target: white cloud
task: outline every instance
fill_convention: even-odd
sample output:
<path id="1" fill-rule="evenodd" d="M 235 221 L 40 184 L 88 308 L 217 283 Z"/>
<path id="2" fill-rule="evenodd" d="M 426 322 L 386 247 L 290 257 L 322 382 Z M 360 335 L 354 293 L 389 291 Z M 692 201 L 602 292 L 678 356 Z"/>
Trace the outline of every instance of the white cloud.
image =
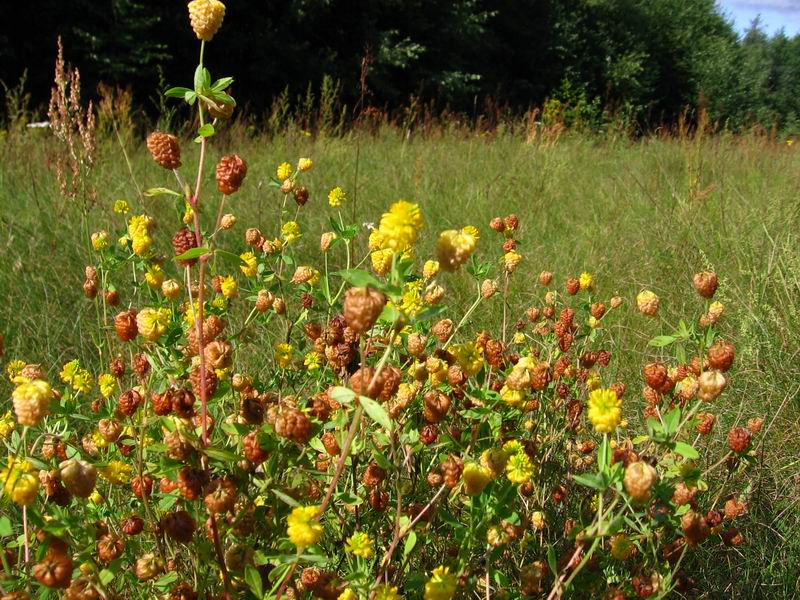
<path id="1" fill-rule="evenodd" d="M 734 7 L 761 10 L 765 10 L 788 13 L 800 13 L 800 0 L 733 0 L 729 3 Z"/>

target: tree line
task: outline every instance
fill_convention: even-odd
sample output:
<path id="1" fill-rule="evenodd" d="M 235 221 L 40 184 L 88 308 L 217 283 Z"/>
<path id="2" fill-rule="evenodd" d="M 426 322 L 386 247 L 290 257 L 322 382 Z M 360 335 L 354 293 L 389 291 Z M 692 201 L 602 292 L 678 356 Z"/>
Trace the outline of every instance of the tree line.
<path id="1" fill-rule="evenodd" d="M 800 36 L 768 35 L 756 23 L 742 36 L 712 0 L 228 0 L 224 26 L 213 42 L 207 63 L 213 74 L 235 76 L 234 92 L 255 115 L 268 109 L 276 96 L 288 90 L 291 97 L 318 89 L 325 76 L 340 84 L 341 103 L 351 106 L 366 104 L 391 109 L 407 105 L 412 98 L 467 114 L 481 112 L 488 99 L 515 112 L 542 105 L 550 98 L 591 121 L 613 113 L 646 129 L 672 123 L 682 114 L 702 106 L 711 119 L 732 130 L 755 125 L 793 131 L 800 125 Z M 29 0 L 23 4 L 7 2 L 0 7 L 0 80 L 10 87 L 27 71 L 26 85 L 35 107 L 45 104 L 49 95 L 57 36 L 63 37 L 66 59 L 81 70 L 85 90 L 93 90 L 100 82 L 132 88 L 138 105 L 154 113 L 157 90 L 174 85 L 190 85 L 198 47 L 188 26 L 185 0 Z M 359 80 L 367 58 L 367 98 Z"/>

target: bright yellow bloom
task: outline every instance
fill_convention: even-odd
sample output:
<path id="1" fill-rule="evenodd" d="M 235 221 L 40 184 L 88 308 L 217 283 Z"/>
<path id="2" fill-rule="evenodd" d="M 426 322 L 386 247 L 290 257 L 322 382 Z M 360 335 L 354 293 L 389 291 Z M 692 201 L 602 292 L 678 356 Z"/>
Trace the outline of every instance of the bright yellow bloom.
<path id="1" fill-rule="evenodd" d="M 135 254 L 139 256 L 143 256 L 151 247 L 153 242 L 152 238 L 148 235 L 142 235 L 136 236 L 131 238 L 132 245 L 132 249 Z"/>
<path id="2" fill-rule="evenodd" d="M 300 158 L 298 161 L 297 169 L 299 172 L 303 172 L 311 170 L 313 166 L 313 161 L 308 158 Z"/>
<path id="3" fill-rule="evenodd" d="M 108 447 L 111 443 L 103 437 L 99 430 L 95 430 L 91 435 L 92 442 L 94 443 L 97 448 L 104 449 Z"/>
<path id="4" fill-rule="evenodd" d="M 513 337 L 513 342 L 516 344 L 522 344 L 525 342 L 526 338 L 524 333 L 520 331 L 516 331 Z"/>
<path id="5" fill-rule="evenodd" d="M 245 276 L 250 277 L 254 277 L 257 273 L 258 268 L 257 259 L 254 253 L 250 252 L 241 253 L 239 257 L 244 264 L 240 265 L 240 269 Z"/>
<path id="6" fill-rule="evenodd" d="M 211 307 L 221 310 L 225 310 L 228 305 L 228 300 L 223 296 L 216 296 L 211 302 Z"/>
<path id="7" fill-rule="evenodd" d="M 475 343 L 471 342 L 450 346 L 450 353 L 454 356 L 457 363 L 468 377 L 474 376 L 480 371 L 483 366 L 483 359 L 482 352 Z"/>
<path id="8" fill-rule="evenodd" d="M 113 485 L 121 485 L 129 483 L 131 479 L 133 471 L 133 467 L 125 462 L 118 460 L 112 460 L 104 467 L 98 469 L 99 474 L 106 480 Z"/>
<path id="9" fill-rule="evenodd" d="M 92 390 L 94 383 L 93 378 L 89 372 L 84 369 L 80 369 L 75 375 L 72 380 L 72 386 L 73 390 L 87 394 Z"/>
<path id="10" fill-rule="evenodd" d="M 158 290 L 161 286 L 165 278 L 165 275 L 160 265 L 156 264 L 152 264 L 147 267 L 145 274 L 145 280 L 147 284 L 151 289 Z"/>
<path id="11" fill-rule="evenodd" d="M 506 467 L 506 474 L 508 479 L 512 482 L 518 484 L 522 484 L 530 480 L 534 473 L 534 466 L 529 457 L 524 451 L 519 451 L 509 457 Z"/>
<path id="12" fill-rule="evenodd" d="M 449 567 L 439 566 L 433 570 L 431 577 L 425 585 L 424 600 L 450 600 L 455 593 L 458 583 L 456 576 L 450 572 Z"/>
<path id="13" fill-rule="evenodd" d="M 466 262 L 476 249 L 479 238 L 478 230 L 474 227 L 468 226 L 460 230 L 446 230 L 441 233 L 437 245 L 437 254 L 441 267 L 449 272 L 453 272 Z"/>
<path id="14" fill-rule="evenodd" d="M 92 246 L 95 251 L 101 251 L 107 249 L 110 245 L 107 231 L 99 231 L 91 234 L 91 240 Z"/>
<path id="15" fill-rule="evenodd" d="M 223 277 L 221 284 L 222 293 L 224 297 L 230 299 L 236 296 L 238 291 L 238 285 L 235 278 L 231 275 L 226 275 L 228 276 Z"/>
<path id="16" fill-rule="evenodd" d="M 9 409 L 0 419 L 0 440 L 5 440 L 9 438 L 15 427 L 15 424 L 13 416 L 11 411 Z"/>
<path id="17" fill-rule="evenodd" d="M 310 371 L 318 370 L 321 365 L 321 360 L 319 355 L 315 352 L 308 352 L 304 357 L 304 366 Z"/>
<path id="18" fill-rule="evenodd" d="M 422 307 L 422 290 L 423 282 L 419 280 L 407 282 L 404 286 L 400 305 L 396 308 L 405 315 L 410 318 L 416 315 Z"/>
<path id="19" fill-rule="evenodd" d="M 102 503 L 104 499 L 103 498 L 101 494 L 95 489 L 88 498 L 93 504 L 98 505 Z"/>
<path id="20" fill-rule="evenodd" d="M 291 344 L 287 343 L 278 343 L 276 347 L 274 358 L 279 367 L 286 368 L 291 364 L 293 348 Z"/>
<path id="21" fill-rule="evenodd" d="M 14 382 L 15 379 L 20 376 L 27 363 L 22 360 L 14 360 L 7 364 L 6 372 L 10 381 Z"/>
<path id="22" fill-rule="evenodd" d="M 292 168 L 291 163 L 285 162 L 280 164 L 277 168 L 276 173 L 278 180 L 282 182 L 288 179 L 292 174 Z"/>
<path id="23" fill-rule="evenodd" d="M 622 417 L 621 408 L 622 403 L 615 391 L 610 389 L 599 388 L 594 390 L 589 394 L 588 405 L 588 417 L 597 432 L 602 433 L 611 433 L 616 429 L 620 422 Z"/>
<path id="24" fill-rule="evenodd" d="M 316 520 L 319 515 L 319 506 L 295 507 L 287 519 L 288 527 L 287 534 L 291 542 L 300 549 L 317 543 L 321 537 L 323 532 L 323 526 Z"/>
<path id="25" fill-rule="evenodd" d="M 128 224 L 128 234 L 132 239 L 141 236 L 148 236 L 155 225 L 155 221 L 147 215 L 143 214 L 131 217 Z"/>
<path id="26" fill-rule="evenodd" d="M 403 252 L 413 247 L 417 239 L 418 231 L 423 227 L 423 219 L 418 205 L 404 200 L 399 200 L 391 205 L 388 212 L 382 215 L 378 230 L 381 236 L 381 246 L 398 252 Z"/>
<path id="27" fill-rule="evenodd" d="M 347 539 L 346 547 L 346 551 L 362 558 L 367 559 L 371 558 L 374 553 L 374 543 L 367 533 L 361 532 L 357 532 Z"/>
<path id="28" fill-rule="evenodd" d="M 330 206 L 334 208 L 340 207 L 346 200 L 346 192 L 340 187 L 338 186 L 329 191 L 328 197 L 328 201 Z"/>
<path id="29" fill-rule="evenodd" d="M 337 598 L 337 600 L 357 600 L 357 595 L 349 588 L 345 588 Z"/>
<path id="30" fill-rule="evenodd" d="M 383 239 L 381 234 L 378 229 L 372 229 L 369 236 L 368 241 L 368 245 L 369 249 L 374 251 L 378 250 L 382 247 Z"/>
<path id="31" fill-rule="evenodd" d="M 286 243 L 290 243 L 299 238 L 301 234 L 301 230 L 299 225 L 294 221 L 288 221 L 282 226 L 281 231 L 283 237 Z"/>
<path id="32" fill-rule="evenodd" d="M 375 595 L 374 600 L 402 600 L 403 597 L 398 593 L 398 588 L 384 584 L 375 587 Z"/>
<path id="33" fill-rule="evenodd" d="M 440 262 L 433 260 L 429 260 L 424 263 L 423 269 L 423 277 L 425 280 L 429 280 L 436 276 L 440 269 Z"/>
<path id="34" fill-rule="evenodd" d="M 600 324 L 600 320 L 594 317 L 595 316 L 590 316 L 587 322 L 590 328 L 593 329 L 597 328 Z"/>
<path id="35" fill-rule="evenodd" d="M 109 398 L 114 392 L 116 388 L 116 379 L 110 374 L 101 374 L 98 379 L 99 386 L 101 395 L 105 398 Z"/>
<path id="36" fill-rule="evenodd" d="M 474 495 L 480 494 L 486 487 L 492 478 L 492 472 L 486 467 L 476 463 L 469 463 L 464 466 L 462 474 L 462 479 L 464 483 L 464 489 L 467 494 Z"/>
<path id="37" fill-rule="evenodd" d="M 167 308 L 145 308 L 138 313 L 136 319 L 139 333 L 148 341 L 157 341 L 166 331 L 172 316 L 172 311 Z"/>
<path id="38" fill-rule="evenodd" d="M 501 389 L 500 393 L 501 399 L 509 405 L 509 406 L 516 407 L 520 406 L 524 400 L 525 396 L 523 391 L 519 390 L 513 390 L 506 385 L 504 385 Z"/>
<path id="39" fill-rule="evenodd" d="M 34 467 L 28 460 L 19 460 L 9 456 L 8 468 L 0 470 L 0 482 L 3 482 L 3 490 L 10 498 L 14 502 L 20 506 L 27 506 L 31 504 L 37 496 L 39 485 L 39 480 L 34 473 Z"/>
<path id="40" fill-rule="evenodd" d="M 114 213 L 119 214 L 127 214 L 129 211 L 129 206 L 126 200 L 122 199 L 119 199 L 114 202 L 113 209 Z"/>
<path id="41" fill-rule="evenodd" d="M 184 319 L 187 324 L 192 328 L 195 324 L 195 315 L 199 313 L 199 303 L 196 299 L 192 306 L 188 301 L 184 302 L 181 308 L 184 314 Z"/>
<path id="42" fill-rule="evenodd" d="M 61 371 L 59 375 L 62 382 L 67 383 L 71 383 L 80 370 L 80 366 L 79 361 L 76 359 L 64 364 Z"/>
<path id="43" fill-rule="evenodd" d="M 579 277 L 579 284 L 581 290 L 588 290 L 592 288 L 593 282 L 593 275 L 587 272 L 582 272 Z"/>
<path id="44" fill-rule="evenodd" d="M 184 214 L 182 218 L 182 222 L 187 225 L 193 222 L 194 216 L 194 211 L 192 206 L 186 201 L 184 209 Z"/>
<path id="45" fill-rule="evenodd" d="M 507 273 L 512 273 L 516 268 L 523 258 L 517 252 L 512 250 L 506 253 L 503 258 L 504 267 Z"/>
<path id="46" fill-rule="evenodd" d="M 387 274 L 391 268 L 393 255 L 394 255 L 393 251 L 388 249 L 387 249 L 373 251 L 370 256 L 373 269 L 377 274 L 382 276 Z"/>

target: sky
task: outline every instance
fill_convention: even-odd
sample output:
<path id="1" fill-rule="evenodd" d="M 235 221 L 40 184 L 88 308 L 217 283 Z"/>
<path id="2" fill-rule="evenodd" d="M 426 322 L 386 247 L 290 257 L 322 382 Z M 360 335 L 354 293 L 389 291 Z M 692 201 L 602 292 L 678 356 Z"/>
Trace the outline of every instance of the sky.
<path id="1" fill-rule="evenodd" d="M 800 0 L 717 0 L 719 4 L 728 17 L 734 19 L 737 30 L 742 31 L 748 28 L 752 20 L 760 16 L 763 29 L 769 33 L 774 33 L 783 28 L 786 34 L 790 36 L 800 33 Z"/>

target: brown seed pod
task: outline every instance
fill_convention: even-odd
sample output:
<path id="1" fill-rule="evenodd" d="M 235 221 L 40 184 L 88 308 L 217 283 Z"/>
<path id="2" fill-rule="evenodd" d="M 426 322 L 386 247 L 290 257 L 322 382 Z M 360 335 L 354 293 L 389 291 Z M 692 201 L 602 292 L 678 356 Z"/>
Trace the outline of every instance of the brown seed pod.
<path id="1" fill-rule="evenodd" d="M 244 454 L 248 461 L 254 465 L 258 465 L 264 462 L 268 457 L 267 452 L 261 447 L 259 440 L 259 430 L 253 430 L 242 439 Z"/>
<path id="2" fill-rule="evenodd" d="M 267 412 L 267 419 L 270 423 L 277 434 L 299 444 L 306 444 L 311 437 L 312 431 L 312 424 L 306 415 L 293 406 L 286 405 L 280 406 L 274 405 L 269 408 Z"/>
<path id="3" fill-rule="evenodd" d="M 181 167 L 181 152 L 178 140 L 175 136 L 157 131 L 150 134 L 147 139 L 146 145 L 153 158 L 158 165 L 166 169 L 173 170 Z"/>
<path id="4" fill-rule="evenodd" d="M 61 463 L 59 467 L 59 476 L 62 482 L 68 491 L 75 496 L 82 498 L 88 498 L 94 490 L 97 477 L 97 472 L 94 466 L 82 461 L 75 459 L 71 459 Z"/>
<path id="5" fill-rule="evenodd" d="M 374 325 L 381 313 L 386 302 L 385 296 L 376 290 L 366 287 L 352 287 L 345 294 L 343 313 L 348 326 L 354 331 L 359 334 L 366 332 Z"/>
<path id="6" fill-rule="evenodd" d="M 136 497 L 142 499 L 151 495 L 153 486 L 153 479 L 150 475 L 146 474 L 143 477 L 137 476 L 132 479 L 130 483 L 132 491 Z"/>
<path id="7" fill-rule="evenodd" d="M 729 432 L 727 439 L 728 445 L 731 450 L 736 453 L 743 453 L 747 451 L 751 442 L 751 434 L 749 430 L 743 427 L 733 427 Z"/>
<path id="8" fill-rule="evenodd" d="M 566 290 L 569 295 L 573 295 L 577 294 L 580 290 L 580 282 L 578 278 L 568 278 L 565 286 Z"/>
<path id="9" fill-rule="evenodd" d="M 180 543 L 188 544 L 192 539 L 196 525 L 195 520 L 184 510 L 177 510 L 163 516 L 161 520 L 161 527 L 168 536 L 174 540 Z"/>
<path id="10" fill-rule="evenodd" d="M 216 179 L 218 191 L 226 195 L 231 195 L 237 192 L 240 188 L 247 174 L 247 164 L 239 155 L 226 155 L 221 158 L 216 168 Z"/>
<path id="11" fill-rule="evenodd" d="M 123 414 L 130 417 L 135 413 L 142 401 L 142 397 L 136 389 L 131 389 L 121 394 L 118 401 L 119 409 Z"/>
<path id="12" fill-rule="evenodd" d="M 451 454 L 442 464 L 443 481 L 446 486 L 451 489 L 455 488 L 460 481 L 464 466 L 463 460 L 459 457 Z"/>
<path id="13" fill-rule="evenodd" d="M 443 343 L 447 341 L 453 333 L 455 327 L 451 319 L 442 319 L 433 325 L 431 332 L 436 336 L 439 341 Z"/>
<path id="14" fill-rule="evenodd" d="M 720 340 L 708 349 L 708 363 L 711 369 L 716 369 L 724 373 L 729 370 L 732 365 L 735 355 L 735 350 L 734 345 L 724 340 Z"/>
<path id="15" fill-rule="evenodd" d="M 374 462 L 370 462 L 364 472 L 362 480 L 365 486 L 369 488 L 375 487 L 381 484 L 386 477 L 386 471 Z"/>
<path id="16" fill-rule="evenodd" d="M 100 537 L 97 543 L 97 555 L 101 562 L 109 563 L 121 556 L 125 547 L 124 541 L 119 536 L 109 533 Z"/>
<path id="17" fill-rule="evenodd" d="M 209 513 L 213 515 L 224 513 L 233 510 L 235 505 L 237 492 L 235 484 L 229 478 L 217 478 L 210 483 L 205 497 L 204 502 Z"/>
<path id="18" fill-rule="evenodd" d="M 308 202 L 309 198 L 309 192 L 307 188 L 303 186 L 301 186 L 294 189 L 293 192 L 295 201 L 298 206 L 304 206 Z"/>
<path id="19" fill-rule="evenodd" d="M 203 471 L 190 467 L 184 467 L 179 472 L 177 480 L 178 486 L 182 497 L 187 500 L 193 500 L 199 497 L 206 482 L 206 477 Z"/>
<path id="20" fill-rule="evenodd" d="M 116 442 L 122 432 L 122 425 L 115 419 L 101 419 L 98 423 L 98 430 L 100 434 L 106 441 L 111 443 Z"/>
<path id="21" fill-rule="evenodd" d="M 693 277 L 693 283 L 696 290 L 701 297 L 709 299 L 713 297 L 718 287 L 718 280 L 717 275 L 713 272 L 706 271 L 697 273 Z"/>
<path id="22" fill-rule="evenodd" d="M 374 488 L 370 490 L 368 498 L 370 506 L 377 512 L 381 512 L 385 510 L 388 504 L 389 496 L 387 492 Z"/>
<path id="23" fill-rule="evenodd" d="M 161 559 L 153 553 L 146 553 L 137 560 L 134 566 L 134 572 L 138 579 L 142 581 L 145 581 L 153 579 L 162 573 L 165 566 L 163 560 Z"/>
<path id="24" fill-rule="evenodd" d="M 186 461 L 191 455 L 193 451 L 193 447 L 189 441 L 179 430 L 175 430 L 164 435 L 164 443 L 167 447 L 166 452 L 167 456 L 175 460 L 182 461 Z"/>
<path id="25" fill-rule="evenodd" d="M 206 398 L 209 399 L 213 396 L 217 389 L 218 379 L 213 369 L 206 368 L 205 372 Z M 190 381 L 192 386 L 192 390 L 197 397 L 202 397 L 200 367 L 196 366 L 192 371 L 190 375 Z"/>
<path id="26" fill-rule="evenodd" d="M 151 402 L 153 411 L 156 415 L 163 416 L 169 415 L 172 411 L 172 398 L 169 390 L 167 390 L 163 393 L 153 393 L 151 397 Z"/>
<path id="27" fill-rule="evenodd" d="M 73 569 L 72 560 L 65 553 L 48 552 L 41 561 L 34 566 L 32 571 L 35 578 L 44 586 L 50 588 L 67 588 L 70 583 Z"/>
<path id="28" fill-rule="evenodd" d="M 194 406 L 196 399 L 193 393 L 187 389 L 179 388 L 171 388 L 166 393 L 168 394 L 171 401 L 172 410 L 179 416 L 183 418 L 191 418 L 195 415 Z"/>
<path id="29" fill-rule="evenodd" d="M 445 417 L 449 410 L 451 405 L 451 399 L 444 393 L 435 390 L 431 390 L 425 394 L 423 402 L 423 416 L 428 423 L 438 423 Z"/>
<path id="30" fill-rule="evenodd" d="M 681 519 L 681 527 L 688 544 L 690 547 L 696 545 L 704 540 L 709 536 L 710 530 L 704 517 L 691 509 L 683 515 Z"/>
<path id="31" fill-rule="evenodd" d="M 181 227 L 174 235 L 172 239 L 172 246 L 176 256 L 179 256 L 192 249 L 197 247 L 197 240 L 195 234 L 186 227 Z M 198 258 L 191 258 L 177 261 L 184 267 L 193 265 L 197 263 Z"/>
<path id="32" fill-rule="evenodd" d="M 131 310 L 121 312 L 116 315 L 114 322 L 115 331 L 119 339 L 123 342 L 129 341 L 135 338 L 138 334 L 138 329 L 136 321 L 137 312 L 131 309 Z"/>
<path id="33" fill-rule="evenodd" d="M 140 517 L 136 515 L 132 515 L 124 520 L 121 525 L 121 529 L 124 534 L 130 536 L 135 536 L 142 532 L 144 528 L 144 520 Z"/>
<path id="34" fill-rule="evenodd" d="M 652 487 L 658 481 L 658 476 L 654 468 L 643 461 L 639 461 L 631 464 L 626 467 L 623 482 L 626 491 L 636 503 L 645 503 L 650 499 Z"/>

